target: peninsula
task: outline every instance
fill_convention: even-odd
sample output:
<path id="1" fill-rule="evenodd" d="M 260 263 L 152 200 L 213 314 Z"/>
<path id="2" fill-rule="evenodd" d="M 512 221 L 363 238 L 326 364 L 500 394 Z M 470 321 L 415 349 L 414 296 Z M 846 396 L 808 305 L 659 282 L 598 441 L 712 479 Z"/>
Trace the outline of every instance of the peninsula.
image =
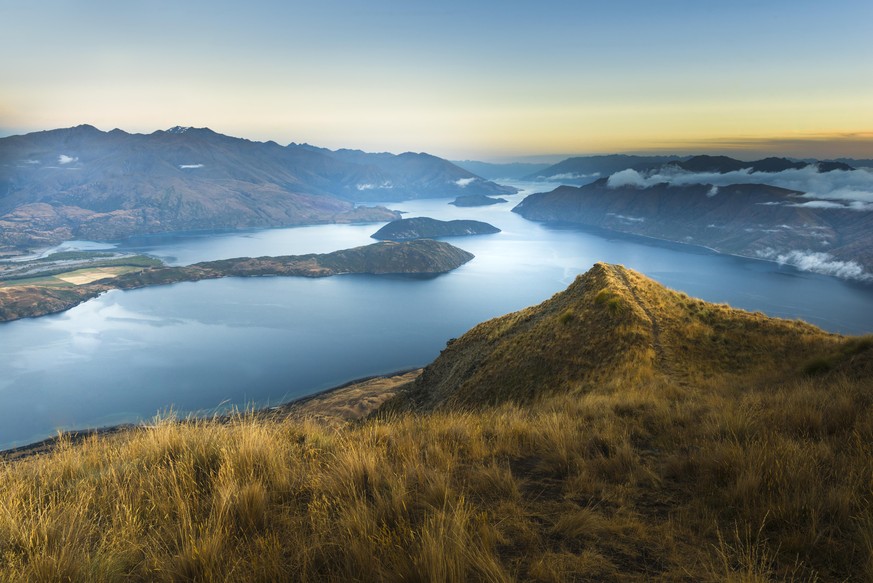
<path id="1" fill-rule="evenodd" d="M 473 255 L 448 243 L 429 240 L 401 242 L 383 242 L 325 254 L 250 258 L 246 257 L 197 263 L 187 266 L 150 266 L 139 269 L 128 269 L 116 275 L 90 281 L 86 278 L 71 281 L 56 275 L 66 283 L 52 286 L 45 277 L 38 283 L 0 282 L 0 322 L 44 315 L 64 311 L 112 289 L 131 289 L 182 282 L 228 277 L 279 276 L 321 277 L 350 273 L 373 274 L 438 274 L 450 271 L 471 260 Z M 84 281 L 79 286 L 76 281 Z"/>

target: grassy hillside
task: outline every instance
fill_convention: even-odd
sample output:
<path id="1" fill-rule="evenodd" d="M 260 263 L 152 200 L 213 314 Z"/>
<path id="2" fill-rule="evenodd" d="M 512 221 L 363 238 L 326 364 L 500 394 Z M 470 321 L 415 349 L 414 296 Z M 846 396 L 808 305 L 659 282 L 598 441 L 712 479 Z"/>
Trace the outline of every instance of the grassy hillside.
<path id="1" fill-rule="evenodd" d="M 243 415 L 228 422 L 162 423 L 77 444 L 63 443 L 51 453 L 0 465 L 0 581 L 94 580 L 509 581 L 861 581 L 873 579 L 873 339 L 836 337 L 799 322 L 780 321 L 686 298 L 624 268 L 599 264 L 565 291 L 536 307 L 482 324 L 454 342 L 419 378 L 368 420 L 345 425 L 274 416 Z"/>
<path id="2" fill-rule="evenodd" d="M 436 361 L 426 369 L 410 396 L 418 407 L 480 406 L 507 401 L 526 403 L 547 393 L 582 393 L 607 386 L 660 382 L 700 387 L 730 379 L 753 384 L 777 382 L 795 374 L 800 363 L 839 345 L 841 338 L 802 322 L 776 319 L 698 300 L 666 289 L 655 282 L 620 266 L 597 264 L 586 275 L 578 277 L 570 287 L 542 304 L 479 324 L 459 340 L 451 342 Z"/>

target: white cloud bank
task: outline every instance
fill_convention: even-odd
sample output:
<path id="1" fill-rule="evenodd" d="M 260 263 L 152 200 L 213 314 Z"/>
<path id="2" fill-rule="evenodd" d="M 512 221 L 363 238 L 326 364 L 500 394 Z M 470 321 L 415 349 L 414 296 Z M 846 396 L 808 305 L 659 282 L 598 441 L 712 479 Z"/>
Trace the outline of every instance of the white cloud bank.
<path id="1" fill-rule="evenodd" d="M 204 164 L 183 164 L 178 166 L 181 169 L 195 169 L 204 167 Z"/>
<path id="2" fill-rule="evenodd" d="M 73 157 L 63 154 L 62 154 L 58 156 L 58 163 L 62 165 L 64 165 L 72 163 L 78 161 L 78 157 Z"/>
<path id="3" fill-rule="evenodd" d="M 873 204 L 873 172 L 865 169 L 819 173 L 814 165 L 799 169 L 792 169 L 774 173 L 752 172 L 747 169 L 722 174 L 714 173 L 692 173 L 679 170 L 664 169 L 645 174 L 629 169 L 615 173 L 608 178 L 607 184 L 608 188 L 617 188 L 628 187 L 645 188 L 661 183 L 668 183 L 672 185 L 708 184 L 718 187 L 734 184 L 760 183 L 803 192 L 805 197 L 854 203 L 866 203 Z M 850 204 L 847 208 L 854 210 L 870 210 L 856 204 Z"/>
<path id="4" fill-rule="evenodd" d="M 458 187 L 464 188 L 477 180 L 474 176 L 470 178 L 462 178 L 455 181 L 454 182 Z"/>
<path id="5" fill-rule="evenodd" d="M 357 190 L 362 191 L 372 190 L 377 189 L 390 189 L 394 188 L 393 182 L 386 181 L 381 184 L 364 183 L 356 185 Z"/>
<path id="6" fill-rule="evenodd" d="M 600 173 L 598 172 L 591 174 L 567 173 L 561 173 L 549 176 L 538 176 L 539 179 L 555 181 L 566 180 L 582 180 L 595 179 L 600 177 Z"/>
<path id="7" fill-rule="evenodd" d="M 621 188 L 630 186 L 641 189 L 666 181 L 662 180 L 654 180 L 654 178 L 647 178 L 637 171 L 632 169 L 628 169 L 612 174 L 607 180 L 607 186 L 610 188 Z"/>
<path id="8" fill-rule="evenodd" d="M 865 271 L 861 265 L 854 261 L 843 261 L 835 259 L 833 255 L 823 252 L 792 250 L 785 253 L 781 253 L 772 249 L 757 253 L 762 258 L 774 260 L 781 265 L 791 265 L 803 271 L 808 271 L 841 278 L 868 282 L 873 280 L 873 276 Z"/>

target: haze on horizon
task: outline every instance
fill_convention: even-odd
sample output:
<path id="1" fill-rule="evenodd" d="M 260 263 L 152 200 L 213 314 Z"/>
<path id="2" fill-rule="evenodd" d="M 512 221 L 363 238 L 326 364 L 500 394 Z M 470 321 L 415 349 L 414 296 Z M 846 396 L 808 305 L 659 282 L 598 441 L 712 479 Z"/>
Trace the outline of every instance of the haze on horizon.
<path id="1" fill-rule="evenodd" d="M 147 133 L 177 125 L 206 126 L 223 133 L 258 140 L 307 142 L 331 148 L 352 147 L 372 151 L 426 151 L 453 159 L 505 160 L 536 156 L 621 152 L 718 152 L 744 157 L 778 154 L 799 157 L 873 157 L 873 44 L 868 40 L 873 7 L 869 0 L 836 0 L 826 5 L 809 0 L 707 3 L 686 0 L 593 2 L 447 1 L 435 4 L 333 0 L 312 3 L 134 0 L 129 2 L 48 0 L 37 2 L 7 2 L 0 6 L 0 48 L 6 56 L 0 63 L 0 136 L 83 124 Z"/>

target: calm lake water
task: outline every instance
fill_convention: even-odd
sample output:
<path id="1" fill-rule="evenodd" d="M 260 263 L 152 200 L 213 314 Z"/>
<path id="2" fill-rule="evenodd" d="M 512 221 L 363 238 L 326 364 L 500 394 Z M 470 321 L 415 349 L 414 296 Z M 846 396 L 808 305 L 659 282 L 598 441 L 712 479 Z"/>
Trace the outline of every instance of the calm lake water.
<path id="1" fill-rule="evenodd" d="M 458 336 L 480 321 L 541 302 L 562 289 L 597 261 L 620 263 L 694 296 L 782 317 L 804 319 L 831 331 L 856 334 L 873 332 L 873 288 L 763 262 L 720 255 L 698 248 L 540 225 L 508 212 L 524 195 L 514 195 L 507 204 L 459 210 L 442 199 L 387 204 L 412 216 L 479 219 L 503 229 L 502 234 L 447 240 L 477 255 L 474 260 L 452 273 L 432 278 L 351 275 L 319 279 L 289 278 L 222 279 L 106 294 L 61 314 L 0 325 L 0 450 L 51 436 L 58 429 L 93 427 L 149 419 L 162 410 L 208 413 L 225 407 L 276 404 L 361 377 L 424 365 L 436 357 L 448 339 Z M 147 252 L 176 265 L 229 257 L 325 252 L 374 242 L 368 237 L 382 225 L 326 225 L 246 232 L 145 237 L 123 243 L 118 247 Z"/>

